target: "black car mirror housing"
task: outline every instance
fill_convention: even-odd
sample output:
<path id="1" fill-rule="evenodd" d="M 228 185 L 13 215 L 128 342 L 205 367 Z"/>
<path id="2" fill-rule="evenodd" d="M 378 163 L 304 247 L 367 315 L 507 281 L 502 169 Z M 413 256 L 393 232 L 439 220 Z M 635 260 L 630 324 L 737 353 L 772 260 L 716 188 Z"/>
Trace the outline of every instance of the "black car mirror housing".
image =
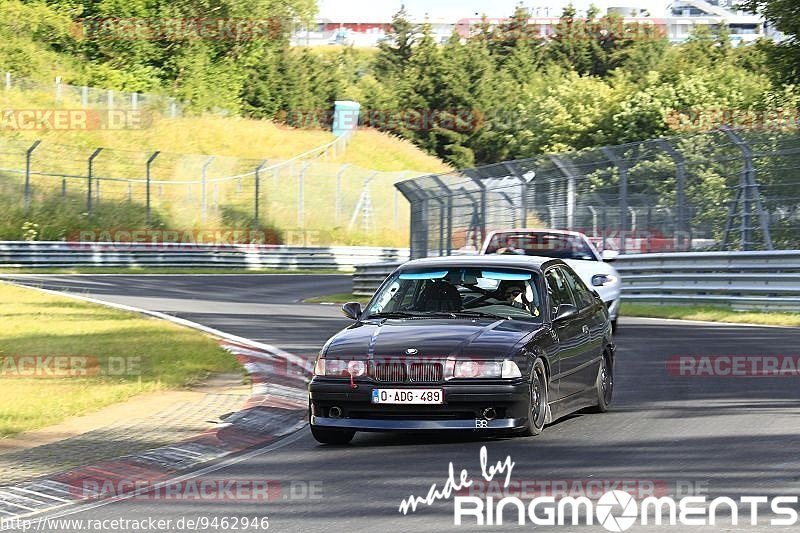
<path id="1" fill-rule="evenodd" d="M 362 313 L 362 308 L 360 303 L 356 302 L 348 302 L 342 306 L 342 311 L 345 316 L 353 320 L 358 320 Z"/>
<path id="2" fill-rule="evenodd" d="M 558 322 L 566 320 L 575 317 L 578 313 L 578 309 L 572 304 L 560 304 L 553 319 L 553 322 Z"/>

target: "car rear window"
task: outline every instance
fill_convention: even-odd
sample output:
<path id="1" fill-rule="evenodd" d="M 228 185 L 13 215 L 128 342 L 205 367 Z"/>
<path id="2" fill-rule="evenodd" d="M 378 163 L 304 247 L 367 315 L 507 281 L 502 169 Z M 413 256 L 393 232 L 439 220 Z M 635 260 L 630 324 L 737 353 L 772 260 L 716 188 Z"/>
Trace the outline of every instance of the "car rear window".
<path id="1" fill-rule="evenodd" d="M 544 232 L 497 233 L 491 239 L 486 249 L 486 254 L 510 254 L 551 257 L 562 259 L 597 260 L 596 256 L 588 243 L 580 236 L 542 231 Z"/>

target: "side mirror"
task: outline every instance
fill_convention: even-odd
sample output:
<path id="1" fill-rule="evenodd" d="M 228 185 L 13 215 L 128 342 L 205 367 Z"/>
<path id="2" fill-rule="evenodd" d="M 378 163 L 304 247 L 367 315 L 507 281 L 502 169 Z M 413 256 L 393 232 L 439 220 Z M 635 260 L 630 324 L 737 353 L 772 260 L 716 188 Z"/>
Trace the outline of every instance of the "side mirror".
<path id="1" fill-rule="evenodd" d="M 578 315 L 578 309 L 574 305 L 570 304 L 560 304 L 553 319 L 554 323 L 560 322 L 574 317 Z"/>
<path id="2" fill-rule="evenodd" d="M 356 302 L 348 302 L 342 306 L 342 311 L 345 316 L 353 320 L 358 320 L 362 313 L 361 304 Z"/>
<path id="3" fill-rule="evenodd" d="M 601 254 L 602 258 L 604 262 L 612 262 L 618 259 L 619 255 L 620 255 L 619 251 L 613 250 L 604 250 Z"/>

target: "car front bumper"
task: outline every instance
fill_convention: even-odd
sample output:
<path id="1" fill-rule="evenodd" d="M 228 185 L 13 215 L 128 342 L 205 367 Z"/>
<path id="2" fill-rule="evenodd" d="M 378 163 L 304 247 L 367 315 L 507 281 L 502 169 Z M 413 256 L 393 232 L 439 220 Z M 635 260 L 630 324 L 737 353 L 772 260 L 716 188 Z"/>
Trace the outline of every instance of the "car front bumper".
<path id="1" fill-rule="evenodd" d="M 311 424 L 316 427 L 345 429 L 374 432 L 389 431 L 473 430 L 482 431 L 496 431 L 522 429 L 528 421 L 529 384 L 525 381 L 466 384 L 406 384 L 358 383 L 358 389 L 351 389 L 349 382 L 315 379 L 309 386 L 311 413 Z M 444 403 L 439 405 L 413 405 L 375 404 L 371 403 L 372 391 L 376 388 L 439 388 L 443 390 Z M 487 407 L 495 410 L 496 418 L 488 419 L 483 415 Z M 330 417 L 330 409 L 337 406 L 342 413 L 340 417 Z"/>
<path id="2" fill-rule="evenodd" d="M 609 312 L 610 318 L 613 321 L 618 319 L 619 314 L 620 300 L 618 296 L 616 300 L 610 301 L 605 302 Z"/>

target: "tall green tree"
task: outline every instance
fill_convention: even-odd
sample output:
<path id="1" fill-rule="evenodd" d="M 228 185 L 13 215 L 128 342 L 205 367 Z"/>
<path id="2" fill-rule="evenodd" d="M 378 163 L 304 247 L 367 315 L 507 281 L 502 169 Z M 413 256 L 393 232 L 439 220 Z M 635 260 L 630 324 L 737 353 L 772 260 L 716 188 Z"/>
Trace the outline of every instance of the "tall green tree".
<path id="1" fill-rule="evenodd" d="M 386 39 L 379 44 L 379 50 L 375 62 L 375 69 L 378 75 L 389 77 L 397 77 L 404 71 L 410 61 L 417 38 L 418 28 L 410 20 L 404 4 L 400 10 L 394 14 L 390 30 Z"/>
<path id="2" fill-rule="evenodd" d="M 796 0 L 745 0 L 740 4 L 743 9 L 756 13 L 761 13 L 769 23 L 787 36 L 786 40 L 778 44 L 771 44 L 767 46 L 771 64 L 773 65 L 776 79 L 782 82 L 793 83 L 800 83 L 800 10 Z"/>

